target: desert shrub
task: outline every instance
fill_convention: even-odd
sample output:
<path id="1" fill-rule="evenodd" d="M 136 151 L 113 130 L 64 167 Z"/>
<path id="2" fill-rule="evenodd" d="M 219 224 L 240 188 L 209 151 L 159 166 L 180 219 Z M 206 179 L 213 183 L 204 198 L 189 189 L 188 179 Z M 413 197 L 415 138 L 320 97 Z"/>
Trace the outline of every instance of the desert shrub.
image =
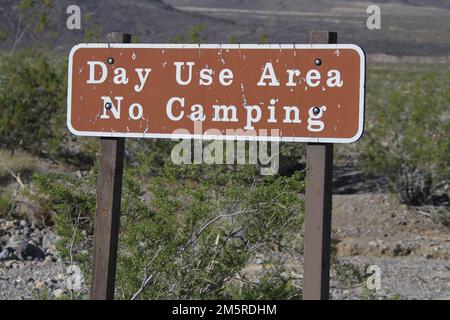
<path id="1" fill-rule="evenodd" d="M 31 42 L 30 47 L 41 48 L 50 44 L 55 40 L 55 32 L 51 32 L 55 29 L 55 25 L 54 12 L 52 15 L 53 4 L 53 0 L 18 0 L 7 3 L 9 11 L 2 14 L 2 26 L 3 30 L 0 31 L 0 43 L 5 42 L 2 47 L 8 49 L 10 53 L 14 53 L 19 48 L 25 46 L 25 42 Z"/>
<path id="2" fill-rule="evenodd" d="M 450 210 L 447 208 L 443 207 L 439 207 L 437 211 L 436 216 L 437 222 L 442 224 L 445 226 L 450 226 Z"/>
<path id="3" fill-rule="evenodd" d="M 416 213 L 417 212 L 426 216 L 430 217 L 436 223 L 442 224 L 442 225 L 450 227 L 450 208 L 449 206 L 441 205 L 435 206 L 437 205 L 431 205 L 429 206 L 423 206 L 421 207 L 416 209 Z"/>
<path id="4" fill-rule="evenodd" d="M 123 209 L 123 234 L 120 244 L 119 273 L 117 279 L 120 297 L 131 298 L 144 283 L 145 290 L 138 297 L 145 299 L 206 299 L 232 297 L 238 298 L 232 281 L 258 250 L 263 250 L 269 254 L 273 248 L 286 251 L 292 245 L 294 230 L 300 230 L 303 219 L 302 211 L 303 205 L 298 193 L 303 190 L 303 177 L 299 172 L 290 178 L 270 177 L 257 181 L 255 166 L 235 166 L 230 170 L 227 166 L 177 165 L 167 161 L 159 173 L 147 181 L 141 178 L 148 172 L 148 157 L 140 159 L 140 165 L 125 175 L 125 185 L 124 206 L 133 210 Z M 276 290 L 261 290 L 260 295 L 264 298 L 275 298 Z M 267 285 L 267 280 L 251 284 L 252 288 Z M 285 278 L 285 286 L 278 285 L 279 290 L 290 287 L 291 281 Z M 148 204 L 144 203 L 139 198 L 147 195 L 152 199 Z M 273 284 L 280 279 L 273 276 Z"/>
<path id="5" fill-rule="evenodd" d="M 402 202 L 411 205 L 421 205 L 433 202 L 450 179 L 450 140 L 448 136 L 450 129 L 450 97 L 448 89 L 450 84 L 450 72 L 423 73 L 416 76 L 405 84 L 386 93 L 388 99 L 373 100 L 370 106 L 374 121 L 369 123 L 362 148 L 362 160 L 367 171 L 386 177 L 393 192 L 397 194 Z"/>
<path id="6" fill-rule="evenodd" d="M 175 37 L 169 40 L 169 42 L 178 43 L 191 43 L 196 44 L 203 43 L 207 41 L 207 38 L 205 34 L 204 34 L 207 29 L 207 25 L 205 24 L 199 24 L 193 26 L 188 30 L 186 35 L 183 33 L 177 33 Z"/>
<path id="7" fill-rule="evenodd" d="M 268 44 L 269 42 L 269 36 L 266 34 L 262 34 L 259 38 L 259 39 L 258 43 L 261 44 Z"/>
<path id="8" fill-rule="evenodd" d="M 0 192 L 0 217 L 3 218 L 8 217 L 9 213 L 10 214 L 13 204 L 12 205 L 11 193 L 7 191 L 2 191 L 4 192 Z"/>
<path id="9" fill-rule="evenodd" d="M 189 31 L 189 41 L 192 43 L 201 43 L 206 41 L 208 39 L 202 34 L 205 32 L 206 28 L 206 24 L 200 24 L 193 26 Z"/>
<path id="10" fill-rule="evenodd" d="M 241 289 L 237 290 L 235 294 L 232 298 L 238 297 L 238 298 L 246 300 L 262 300 L 266 299 L 281 300 L 295 300 L 301 299 L 301 292 L 293 285 L 291 281 L 282 277 L 278 274 L 273 275 L 265 275 L 260 278 L 257 283 L 249 283 Z"/>
<path id="11" fill-rule="evenodd" d="M 257 251 L 267 254 L 267 260 L 276 263 L 271 257 L 271 252 L 276 251 L 289 254 L 293 249 L 303 222 L 303 200 L 299 195 L 304 189 L 303 174 L 297 172 L 291 177 L 257 177 L 257 166 L 195 165 L 176 166 L 167 160 L 162 166 L 155 165 L 158 161 L 158 153 L 137 153 L 135 163 L 126 166 L 123 184 L 121 227 L 116 285 L 118 298 L 161 299 L 176 298 L 199 299 L 252 297 L 269 299 L 295 296 L 292 280 L 281 275 L 281 267 L 268 271 L 261 280 L 257 278 L 238 285 L 236 279 Z M 86 277 L 89 277 L 90 262 L 89 258 L 92 235 L 92 218 L 95 211 L 95 185 L 96 168 L 94 167 L 88 178 L 75 178 L 59 175 L 35 175 L 35 182 L 42 196 L 55 214 L 56 229 L 62 240 L 58 247 L 66 258 L 71 258 L 85 269 Z"/>
<path id="12" fill-rule="evenodd" d="M 344 260 L 338 258 L 335 253 L 332 253 L 331 268 L 334 273 L 334 277 L 338 283 L 342 286 L 347 288 L 359 286 L 365 284 L 366 278 L 365 270 L 367 270 L 367 265 L 361 267 Z"/>
<path id="13" fill-rule="evenodd" d="M 306 168 L 306 144 L 302 143 L 281 142 L 280 145 L 279 173 L 282 175 L 289 175 L 298 170 Z"/>
<path id="14" fill-rule="evenodd" d="M 12 55 L 0 55 L 0 147 L 11 150 L 22 149 L 37 155 L 47 155 L 53 152 L 56 147 L 60 145 L 59 141 L 63 135 L 61 131 L 64 125 L 66 85 L 65 72 L 57 62 L 51 61 L 43 54 L 36 51 L 22 51 Z"/>
<path id="15" fill-rule="evenodd" d="M 86 278 L 89 278 L 91 258 L 87 239 L 88 235 L 92 234 L 95 208 L 96 204 L 95 199 L 95 195 L 93 187 L 94 183 L 95 167 L 86 179 L 59 174 L 47 174 L 35 173 L 32 180 L 37 190 L 35 196 L 42 206 L 47 207 L 52 217 L 49 224 L 53 224 L 55 232 L 61 237 L 56 246 L 61 257 L 70 264 L 77 263 L 85 272 Z"/>
<path id="16" fill-rule="evenodd" d="M 69 133 L 66 124 L 67 60 L 54 59 L 47 53 L 34 50 L 21 50 L 12 55 L 0 55 L 0 148 L 8 150 L 13 153 L 23 150 L 33 155 L 81 167 L 92 166 L 98 147 L 98 139 L 75 137 Z"/>

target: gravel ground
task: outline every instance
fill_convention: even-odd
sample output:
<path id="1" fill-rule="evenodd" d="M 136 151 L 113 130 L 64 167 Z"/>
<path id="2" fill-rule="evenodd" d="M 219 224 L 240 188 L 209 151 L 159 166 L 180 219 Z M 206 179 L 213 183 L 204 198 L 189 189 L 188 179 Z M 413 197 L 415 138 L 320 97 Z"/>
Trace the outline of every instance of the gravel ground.
<path id="1" fill-rule="evenodd" d="M 381 193 L 365 193 L 367 194 L 333 195 L 333 239 L 337 240 L 336 249 L 338 260 L 344 264 L 349 264 L 364 273 L 369 265 L 377 265 L 381 273 L 381 289 L 372 298 L 429 299 L 450 299 L 450 228 L 439 223 L 432 214 L 424 214 L 424 208 L 410 208 L 399 203 L 397 199 L 392 195 Z M 363 288 L 341 288 L 335 283 L 332 292 L 333 297 L 337 299 L 356 299 L 365 297 Z"/>
<path id="2" fill-rule="evenodd" d="M 62 297 L 67 291 L 66 286 L 65 268 L 59 258 L 55 247 L 58 237 L 49 229 L 32 226 L 25 220 L 17 220 L 7 221 L 0 218 L 0 299 L 33 299 L 56 298 Z"/>
<path id="3" fill-rule="evenodd" d="M 331 294 L 333 299 L 364 299 L 368 298 L 377 299 L 428 299 L 450 300 L 450 261 L 442 259 L 428 259 L 421 257 L 403 257 L 399 258 L 383 257 L 370 257 L 357 256 L 353 257 L 338 258 L 342 262 L 349 263 L 363 271 L 369 265 L 375 265 L 379 267 L 381 272 L 381 288 L 369 296 L 363 285 L 346 288 L 334 281 L 331 283 Z"/>
<path id="4" fill-rule="evenodd" d="M 66 291 L 64 278 L 64 269 L 60 263 L 48 261 L 16 261 L 0 265 L 0 300 L 18 300 L 57 298 L 61 297 Z"/>

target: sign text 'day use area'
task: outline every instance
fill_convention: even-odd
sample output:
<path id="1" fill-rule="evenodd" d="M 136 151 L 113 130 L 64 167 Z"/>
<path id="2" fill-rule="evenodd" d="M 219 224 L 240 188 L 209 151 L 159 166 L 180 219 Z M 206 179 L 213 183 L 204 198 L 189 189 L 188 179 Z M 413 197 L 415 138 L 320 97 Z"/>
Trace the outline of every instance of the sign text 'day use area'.
<path id="1" fill-rule="evenodd" d="M 87 136 L 124 137 L 274 140 L 287 141 L 343 143 L 353 142 L 361 136 L 363 129 L 364 105 L 365 57 L 361 49 L 354 45 L 153 45 L 121 44 L 81 44 L 73 48 L 69 58 L 68 127 L 73 134 Z"/>

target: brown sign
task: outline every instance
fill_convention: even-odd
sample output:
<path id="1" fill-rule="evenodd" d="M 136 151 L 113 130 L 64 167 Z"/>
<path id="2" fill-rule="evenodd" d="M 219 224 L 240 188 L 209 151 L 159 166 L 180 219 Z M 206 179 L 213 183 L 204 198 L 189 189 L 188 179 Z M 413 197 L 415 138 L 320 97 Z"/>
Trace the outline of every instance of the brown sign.
<path id="1" fill-rule="evenodd" d="M 364 115 L 365 59 L 363 51 L 356 45 L 183 45 L 120 44 L 81 44 L 74 47 L 70 54 L 69 65 L 67 126 L 73 134 L 84 136 L 129 137 L 269 140 L 309 142 L 346 143 L 356 141 L 362 135 Z"/>

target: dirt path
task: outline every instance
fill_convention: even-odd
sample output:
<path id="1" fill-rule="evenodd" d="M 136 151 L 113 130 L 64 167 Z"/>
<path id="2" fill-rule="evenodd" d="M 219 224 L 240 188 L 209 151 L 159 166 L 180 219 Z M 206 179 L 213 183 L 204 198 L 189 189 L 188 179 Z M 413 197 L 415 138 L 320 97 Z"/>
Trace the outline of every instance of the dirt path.
<path id="1" fill-rule="evenodd" d="M 339 256 L 353 256 L 357 255 L 372 256 L 387 256 L 391 257 L 412 256 L 450 260 L 450 228 L 438 223 L 430 216 L 418 209 L 413 209 L 400 204 L 393 196 L 381 193 L 374 194 L 339 195 L 333 196 L 333 238 L 338 241 L 336 248 Z"/>

